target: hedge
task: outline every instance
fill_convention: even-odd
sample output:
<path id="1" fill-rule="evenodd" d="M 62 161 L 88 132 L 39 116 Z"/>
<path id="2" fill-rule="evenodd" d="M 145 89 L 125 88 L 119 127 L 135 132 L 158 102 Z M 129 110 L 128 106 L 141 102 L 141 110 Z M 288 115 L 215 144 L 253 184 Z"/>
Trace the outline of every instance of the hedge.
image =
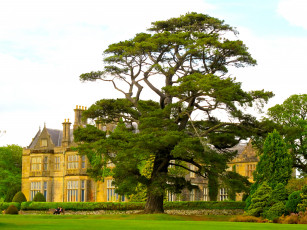
<path id="1" fill-rule="evenodd" d="M 21 205 L 21 210 L 45 210 L 54 209 L 58 207 L 61 207 L 66 210 L 79 211 L 109 210 L 117 210 L 121 211 L 132 210 L 143 210 L 145 206 L 145 202 L 22 202 Z M 213 209 L 244 209 L 245 205 L 245 202 L 223 202 L 213 201 L 203 202 L 205 201 L 185 202 L 164 202 L 164 210 L 190 210 Z"/>
<path id="2" fill-rule="evenodd" d="M 21 209 L 24 210 L 45 210 L 54 209 L 58 207 L 62 207 L 64 210 L 83 211 L 105 210 L 140 210 L 144 209 L 145 205 L 145 203 L 137 202 L 23 202 L 21 205 Z"/>
<path id="3" fill-rule="evenodd" d="M 245 205 L 245 202 L 225 201 L 193 201 L 195 202 L 187 201 L 181 201 L 177 202 L 165 202 L 164 205 L 164 209 L 167 210 L 192 210 L 211 209 L 244 209 Z"/>
<path id="4" fill-rule="evenodd" d="M 2 211 L 7 209 L 10 205 L 13 205 L 19 209 L 17 210 L 20 210 L 21 204 L 18 202 L 0 202 L 0 209 L 1 213 Z"/>

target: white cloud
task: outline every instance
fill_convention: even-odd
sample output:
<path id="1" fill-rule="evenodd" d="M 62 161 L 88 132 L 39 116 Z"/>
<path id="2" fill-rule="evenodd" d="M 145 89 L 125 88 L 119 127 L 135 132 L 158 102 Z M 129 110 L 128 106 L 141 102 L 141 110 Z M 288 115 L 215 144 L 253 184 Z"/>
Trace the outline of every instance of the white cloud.
<path id="1" fill-rule="evenodd" d="M 244 41 L 253 57 L 257 60 L 258 64 L 254 67 L 250 67 L 234 70 L 234 76 L 237 76 L 238 81 L 242 83 L 243 88 L 246 90 L 259 90 L 263 89 L 267 91 L 271 91 L 276 95 L 269 102 L 269 104 L 265 107 L 268 108 L 281 103 L 291 95 L 296 94 L 302 94 L 306 93 L 306 86 L 307 82 L 305 74 L 305 63 L 307 63 L 307 56 L 304 54 L 307 49 L 306 37 L 296 37 L 291 35 L 284 37 L 279 36 L 263 37 L 257 34 L 255 34 L 247 28 L 237 28 L 240 32 L 240 39 Z"/>
<path id="2" fill-rule="evenodd" d="M 194 11 L 205 13 L 208 9 L 212 9 L 211 5 L 207 4 L 202 0 L 162 0 L 153 1 L 137 0 L 114 0 L 110 1 L 94 0 L 0 0 L 0 7 L 0 130 L 6 129 L 7 133 L 0 138 L 0 145 L 16 143 L 24 146 L 28 145 L 38 128 L 46 121 L 47 127 L 61 129 L 61 124 L 65 118 L 73 118 L 73 110 L 76 105 L 89 106 L 101 98 L 114 98 L 123 96 L 113 91 L 108 85 L 96 83 L 88 83 L 82 84 L 77 77 L 82 73 L 101 69 L 102 61 L 102 52 L 109 44 L 133 37 L 136 33 L 145 31 L 152 21 L 161 20 Z"/>
<path id="3" fill-rule="evenodd" d="M 291 24 L 297 26 L 302 27 L 307 30 L 307 16 L 306 12 L 307 8 L 307 1 L 305 0 L 280 0 L 279 4 L 278 5 L 277 12 L 283 17 Z"/>
<path id="4" fill-rule="evenodd" d="M 112 87 L 104 84 L 94 83 L 80 83 L 78 76 L 82 73 L 100 69 L 102 64 L 102 52 L 109 44 L 133 37 L 136 33 L 144 31 L 150 26 L 151 21 L 162 20 L 192 11 L 206 13 L 214 8 L 201 0 L 159 0 L 155 1 L 135 0 L 126 1 L 122 0 L 105 1 L 95 0 L 0 0 L 0 130 L 6 129 L 7 133 L 0 138 L 0 145 L 16 143 L 24 146 L 28 145 L 38 128 L 46 122 L 47 127 L 61 129 L 61 124 L 65 118 L 73 119 L 73 110 L 76 105 L 89 106 L 101 98 L 114 98 L 122 96 L 114 92 Z M 307 50 L 305 38 L 281 37 L 264 38 L 254 34 L 246 28 L 237 28 L 240 32 L 240 38 L 250 47 L 250 51 L 258 61 L 258 66 L 234 71 L 239 81 L 243 82 L 243 87 L 247 90 L 255 90 L 260 89 L 271 90 L 277 95 L 274 103 L 280 103 L 290 95 L 296 93 L 306 93 L 304 78 L 304 66 L 307 61 L 303 51 Z M 294 4 L 287 6 L 290 1 L 281 1 L 279 10 L 284 17 L 295 18 L 296 14 L 303 15 L 294 9 Z M 302 26 L 307 20 L 302 20 L 301 24 L 295 23 Z M 298 0 L 291 0 L 292 4 Z M 287 7 L 288 11 L 283 8 Z"/>

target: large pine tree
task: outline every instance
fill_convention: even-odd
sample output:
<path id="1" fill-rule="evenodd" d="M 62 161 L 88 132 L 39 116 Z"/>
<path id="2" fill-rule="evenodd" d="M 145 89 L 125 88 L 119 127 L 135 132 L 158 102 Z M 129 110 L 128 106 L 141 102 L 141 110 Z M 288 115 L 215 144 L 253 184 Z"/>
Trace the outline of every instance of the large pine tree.
<path id="1" fill-rule="evenodd" d="M 147 187 L 147 200 L 145 213 L 163 212 L 163 198 L 166 189 L 178 192 L 185 187 L 193 187 L 182 175 L 174 175 L 170 173 L 170 166 L 178 167 L 206 178 L 210 175 L 218 176 L 224 173 L 227 167 L 227 162 L 237 153 L 228 149 L 250 136 L 257 123 L 256 119 L 244 111 L 244 106 L 253 106 L 254 102 L 265 103 L 273 94 L 269 92 L 259 91 L 245 92 L 239 83 L 228 73 L 229 67 L 243 67 L 257 64 L 242 41 L 229 39 L 230 35 L 237 35 L 237 31 L 223 21 L 203 14 L 189 13 L 182 16 L 163 21 L 153 22 L 148 33 L 139 33 L 132 39 L 112 44 L 105 51 L 104 70 L 80 75 L 81 81 L 95 81 L 100 80 L 110 84 L 124 95 L 125 99 L 106 99 L 96 102 L 83 114 L 88 118 L 94 119 L 99 123 L 110 123 L 120 121 L 115 131 L 110 133 L 107 138 L 104 132 L 89 126 L 75 132 L 75 140 L 80 142 L 80 153 L 87 155 L 92 165 L 91 173 L 99 179 L 108 174 L 114 177 L 118 194 L 133 194 L 140 183 Z M 148 161 L 152 161 L 150 175 L 144 175 L 141 170 Z M 115 164 L 115 169 L 107 168 L 109 161 Z M 145 100 L 151 92 L 153 100 Z M 190 119 L 198 113 L 196 122 Z M 138 131 L 132 132 L 137 123 Z M 188 167 L 189 163 L 195 167 Z"/>

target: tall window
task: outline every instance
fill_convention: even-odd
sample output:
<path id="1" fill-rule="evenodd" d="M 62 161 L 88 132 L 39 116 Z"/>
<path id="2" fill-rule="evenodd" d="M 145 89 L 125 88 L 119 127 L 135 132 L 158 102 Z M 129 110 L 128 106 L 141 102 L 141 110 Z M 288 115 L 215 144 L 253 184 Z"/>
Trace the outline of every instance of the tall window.
<path id="1" fill-rule="evenodd" d="M 85 202 L 85 188 L 86 184 L 85 180 L 81 180 L 81 200 L 79 201 L 84 202 Z"/>
<path id="2" fill-rule="evenodd" d="M 41 182 L 31 182 L 30 195 L 31 193 L 31 200 L 33 200 L 34 196 L 39 192 L 41 192 Z"/>
<path id="3" fill-rule="evenodd" d="M 220 191 L 220 201 L 223 201 L 228 199 L 228 192 L 227 188 L 221 188 Z"/>
<path id="4" fill-rule="evenodd" d="M 116 186 L 112 185 L 112 181 L 114 180 L 110 179 L 112 180 L 107 180 L 107 201 L 117 201 L 118 199 L 118 195 L 119 194 L 115 193 L 115 187 Z"/>
<path id="5" fill-rule="evenodd" d="M 45 155 L 43 159 L 44 165 L 43 170 L 46 171 L 48 170 L 48 157 L 46 156 Z"/>
<path id="6" fill-rule="evenodd" d="M 204 194 L 203 199 L 205 201 L 209 201 L 209 195 L 208 191 L 209 191 L 207 187 L 204 187 L 204 191 L 203 196 Z"/>
<path id="7" fill-rule="evenodd" d="M 190 192 L 190 201 L 195 201 L 195 189 L 192 189 Z"/>
<path id="8" fill-rule="evenodd" d="M 41 171 L 41 157 L 32 157 L 31 160 L 31 171 Z"/>
<path id="9" fill-rule="evenodd" d="M 78 183 L 79 185 L 78 181 L 68 181 L 67 184 L 67 202 L 77 202 L 78 200 L 78 186 L 79 188 Z"/>
<path id="10" fill-rule="evenodd" d="M 78 160 L 78 156 L 76 155 L 69 155 L 68 158 L 68 169 L 78 169 L 78 162 L 79 164 Z"/>
<path id="11" fill-rule="evenodd" d="M 173 192 L 169 191 L 167 191 L 167 195 L 168 201 L 175 201 L 175 194 Z"/>
<path id="12" fill-rule="evenodd" d="M 56 156 L 58 157 L 55 157 L 55 162 L 54 167 L 56 168 L 53 168 L 57 171 L 60 170 L 60 156 Z"/>
<path id="13" fill-rule="evenodd" d="M 253 176 L 253 173 L 256 168 L 256 165 L 254 164 L 247 164 L 246 167 L 246 176 L 251 177 Z"/>
<path id="14" fill-rule="evenodd" d="M 83 170 L 86 166 L 86 157 L 83 155 L 81 158 L 81 167 Z"/>
<path id="15" fill-rule="evenodd" d="M 47 181 L 42 182 L 44 183 L 43 190 L 43 194 L 47 202 L 47 187 L 48 189 L 47 184 L 48 186 Z"/>

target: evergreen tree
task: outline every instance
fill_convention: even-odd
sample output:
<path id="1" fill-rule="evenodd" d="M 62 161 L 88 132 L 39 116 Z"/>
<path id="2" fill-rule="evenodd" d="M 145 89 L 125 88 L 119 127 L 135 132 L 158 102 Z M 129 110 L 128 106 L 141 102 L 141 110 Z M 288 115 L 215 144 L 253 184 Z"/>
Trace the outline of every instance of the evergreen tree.
<path id="1" fill-rule="evenodd" d="M 285 186 L 291 177 L 292 171 L 292 158 L 289 152 L 285 143 L 282 138 L 276 130 L 271 133 L 269 133 L 264 143 L 263 152 L 260 156 L 260 160 L 258 164 L 254 173 L 254 179 L 256 184 L 260 184 L 266 181 L 274 189 L 279 182 Z"/>
<path id="2" fill-rule="evenodd" d="M 263 184 L 258 187 L 258 188 L 253 195 L 252 193 L 251 199 L 251 203 L 246 213 L 248 215 L 259 217 L 260 216 L 267 210 L 269 206 L 272 189 L 271 188 L 265 181 Z"/>
<path id="3" fill-rule="evenodd" d="M 270 205 L 273 205 L 279 202 L 281 202 L 285 203 L 287 200 L 288 195 L 284 185 L 282 183 L 278 183 L 274 189 L 273 189 L 270 200 Z"/>
<path id="4" fill-rule="evenodd" d="M 104 132 L 89 127 L 75 131 L 75 140 L 79 142 L 79 153 L 87 155 L 92 166 L 91 175 L 101 179 L 106 175 L 114 176 L 118 194 L 133 194 L 140 183 L 147 187 L 147 200 L 145 213 L 163 212 L 163 203 L 165 191 L 171 187 L 176 191 L 193 187 L 182 175 L 171 175 L 169 166 L 172 165 L 206 178 L 212 173 L 221 176 L 227 168 L 227 162 L 237 153 L 229 150 L 241 140 L 249 137 L 256 130 L 258 123 L 256 119 L 244 111 L 244 106 L 253 106 L 254 102 L 265 103 L 273 94 L 262 90 L 246 92 L 241 89 L 241 84 L 235 81 L 228 72 L 230 66 L 240 67 L 256 65 L 256 62 L 251 56 L 243 42 L 239 40 L 230 40 L 226 34 L 237 34 L 236 30 L 223 21 L 203 14 L 190 13 L 176 18 L 152 23 L 149 33 L 139 33 L 132 39 L 109 45 L 105 51 L 104 70 L 80 75 L 81 81 L 92 81 L 101 80 L 112 84 L 114 89 L 124 94 L 125 99 L 106 99 L 98 101 L 87 110 L 83 115 L 102 123 L 118 122 L 120 118 L 124 119 L 114 132 L 109 133 L 108 139 Z M 145 163 L 153 157 L 153 163 L 149 178 L 142 174 L 141 171 Z M 157 101 L 144 100 L 143 92 L 152 93 Z M 197 122 L 190 119 L 196 111 L 200 112 Z M 111 160 L 116 167 L 110 170 L 106 167 Z M 231 122 L 220 119 L 221 114 L 230 118 Z M 133 129 L 138 124 L 137 132 Z M 193 169 L 186 167 L 193 164 Z"/>
<path id="5" fill-rule="evenodd" d="M 286 208 L 285 204 L 288 196 L 284 185 L 282 183 L 278 183 L 274 189 L 273 190 L 270 196 L 267 209 L 263 214 L 264 217 L 271 220 L 272 220 L 276 219 L 286 212 Z"/>

